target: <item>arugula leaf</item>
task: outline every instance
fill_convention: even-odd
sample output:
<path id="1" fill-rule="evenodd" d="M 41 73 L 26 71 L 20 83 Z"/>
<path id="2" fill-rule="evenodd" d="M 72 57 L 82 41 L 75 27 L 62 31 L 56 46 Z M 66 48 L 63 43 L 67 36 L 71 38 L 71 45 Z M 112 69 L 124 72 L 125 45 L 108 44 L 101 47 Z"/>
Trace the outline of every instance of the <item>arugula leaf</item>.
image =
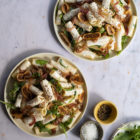
<path id="1" fill-rule="evenodd" d="M 60 123 L 59 125 L 60 127 L 63 131 L 66 137 L 67 137 L 66 128 L 63 123 Z"/>
<path id="2" fill-rule="evenodd" d="M 52 106 L 50 110 L 47 111 L 47 114 L 53 114 L 57 116 L 58 117 L 59 116 L 58 107 L 62 105 L 62 102 L 58 101 L 53 101 L 54 105 L 55 106 Z"/>
<path id="3" fill-rule="evenodd" d="M 96 26 L 94 26 L 91 32 L 93 33 L 98 31 L 98 27 Z"/>
<path id="4" fill-rule="evenodd" d="M 63 92 L 63 89 L 59 83 L 59 81 L 55 80 L 57 79 L 51 78 L 50 82 L 55 86 L 56 91 L 60 94 L 64 93 Z"/>
<path id="5" fill-rule="evenodd" d="M 40 73 L 36 72 L 35 74 L 34 72 L 32 76 L 35 78 L 40 78 Z"/>
<path id="6" fill-rule="evenodd" d="M 70 125 L 71 123 L 73 119 L 74 118 L 70 118 L 69 120 L 63 123 L 60 123 L 59 125 L 61 129 L 62 129 L 65 134 L 66 138 L 67 136 L 66 131 L 68 127 L 69 123 Z"/>
<path id="7" fill-rule="evenodd" d="M 59 17 L 62 18 L 63 16 L 63 14 L 60 14 Z"/>
<path id="8" fill-rule="evenodd" d="M 103 47 L 100 45 L 94 45 L 97 46 L 99 48 Z"/>
<path id="9" fill-rule="evenodd" d="M 76 44 L 76 43 L 74 39 L 72 37 L 71 44 L 71 45 L 73 52 Z"/>
<path id="10" fill-rule="evenodd" d="M 73 97 L 69 102 L 70 104 L 75 98 L 77 93 L 76 90 Z"/>
<path id="11" fill-rule="evenodd" d="M 119 134 L 115 136 L 113 140 L 140 140 L 140 127 L 136 127 L 134 126 L 133 128 L 129 128 L 125 129 L 127 128 L 123 129 L 126 130 L 124 132 L 120 132 Z"/>
<path id="12" fill-rule="evenodd" d="M 8 107 L 6 108 L 15 109 L 16 107 L 14 105 L 8 102 L 3 102 L 5 101 L 0 100 L 0 103 L 4 104 Z"/>
<path id="13" fill-rule="evenodd" d="M 120 3 L 119 4 L 122 8 L 123 6 L 123 2 L 122 4 L 121 0 L 119 0 Z"/>
<path id="14" fill-rule="evenodd" d="M 84 33 L 84 31 L 81 27 L 77 27 L 77 31 L 78 31 L 80 35 Z"/>
<path id="15" fill-rule="evenodd" d="M 110 57 L 109 53 L 105 55 L 104 58 L 107 59 Z"/>
<path id="16" fill-rule="evenodd" d="M 66 23 L 66 22 L 63 17 L 63 13 L 61 16 L 61 22 L 64 27 Z"/>
<path id="17" fill-rule="evenodd" d="M 60 59 L 59 62 L 65 69 L 67 67 L 62 63 L 62 59 Z"/>
<path id="18" fill-rule="evenodd" d="M 55 12 L 56 16 L 58 12 L 58 4 L 56 8 L 56 14 Z"/>
<path id="19" fill-rule="evenodd" d="M 63 105 L 63 103 L 61 101 L 55 100 L 54 99 L 53 103 L 59 106 Z"/>
<path id="20" fill-rule="evenodd" d="M 74 50 L 76 43 L 75 41 L 69 32 L 65 30 L 64 33 L 71 42 L 69 43 L 71 43 L 71 47 L 73 51 L 74 51 Z"/>
<path id="21" fill-rule="evenodd" d="M 46 64 L 47 63 L 49 62 L 45 60 L 36 60 L 36 64 L 38 64 L 42 66 Z"/>
<path id="22" fill-rule="evenodd" d="M 123 50 L 119 51 L 118 50 L 117 55 L 120 55 L 122 51 Z"/>
<path id="23" fill-rule="evenodd" d="M 63 123 L 65 127 L 68 127 L 69 123 L 70 125 L 73 120 L 73 118 L 69 118 L 69 120 L 67 120 L 67 121 Z"/>
<path id="24" fill-rule="evenodd" d="M 8 99 L 12 102 L 15 102 L 17 94 L 17 93 L 19 90 L 22 83 L 20 84 L 16 82 L 15 81 L 14 86 L 13 88 L 8 95 Z"/>
<path id="25" fill-rule="evenodd" d="M 43 122 L 38 121 L 40 122 L 36 122 L 34 126 L 35 128 L 37 126 L 39 128 L 40 132 L 48 132 L 51 136 L 52 132 L 52 131 L 44 126 L 46 126 L 46 123 L 45 125 L 41 123 Z"/>
<path id="26" fill-rule="evenodd" d="M 72 91 L 75 87 L 75 85 L 73 83 L 71 88 L 63 89 L 66 91 Z"/>
<path id="27" fill-rule="evenodd" d="M 122 48 L 124 48 L 128 41 L 129 37 L 125 35 L 125 36 L 122 37 Z"/>
<path id="28" fill-rule="evenodd" d="M 101 27 L 99 31 L 101 34 L 105 32 L 105 28 L 103 27 Z"/>

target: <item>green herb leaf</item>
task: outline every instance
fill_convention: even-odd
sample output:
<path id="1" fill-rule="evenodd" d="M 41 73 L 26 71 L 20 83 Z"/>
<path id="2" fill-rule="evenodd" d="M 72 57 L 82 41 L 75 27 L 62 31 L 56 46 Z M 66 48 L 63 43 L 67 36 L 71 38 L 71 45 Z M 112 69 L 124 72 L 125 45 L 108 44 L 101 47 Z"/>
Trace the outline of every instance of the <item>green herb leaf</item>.
<path id="1" fill-rule="evenodd" d="M 94 26 L 91 32 L 92 33 L 97 32 L 98 31 L 98 27 Z"/>
<path id="2" fill-rule="evenodd" d="M 122 4 L 121 0 L 118 1 L 120 1 L 119 5 L 122 7 L 123 7 L 123 2 Z"/>
<path id="3" fill-rule="evenodd" d="M 52 131 L 44 126 L 46 126 L 46 123 L 45 125 L 41 123 L 43 122 L 38 121 L 40 122 L 36 122 L 34 126 L 35 128 L 37 126 L 39 128 L 40 132 L 48 132 L 51 136 L 52 132 Z"/>
<path id="4" fill-rule="evenodd" d="M 36 64 L 38 64 L 42 66 L 46 64 L 47 63 L 49 62 L 45 60 L 36 60 Z"/>
<path id="5" fill-rule="evenodd" d="M 75 41 L 69 32 L 65 30 L 64 33 L 67 37 L 69 40 L 70 42 L 71 40 L 71 47 L 73 51 L 74 51 L 74 50 L 76 43 Z"/>
<path id="6" fill-rule="evenodd" d="M 0 103 L 4 104 L 8 107 L 6 108 L 15 109 L 16 107 L 14 105 L 8 102 L 3 102 L 5 101 L 0 100 Z"/>
<path id="7" fill-rule="evenodd" d="M 117 55 L 120 55 L 122 51 L 123 50 L 119 51 L 118 50 Z"/>
<path id="8" fill-rule="evenodd" d="M 37 73 L 33 73 L 33 76 L 32 74 L 33 78 L 40 78 L 40 73 L 36 72 Z"/>
<path id="9" fill-rule="evenodd" d="M 101 27 L 99 32 L 101 33 L 101 34 L 105 32 L 105 28 L 103 27 Z"/>
<path id="10" fill-rule="evenodd" d="M 132 128 L 124 128 L 124 131 L 117 134 L 119 135 L 117 135 L 112 139 L 115 140 L 140 140 L 140 127 L 135 127 L 135 126 Z"/>
<path id="11" fill-rule="evenodd" d="M 77 27 L 77 31 L 78 31 L 80 35 L 84 33 L 84 31 L 81 27 Z"/>
<path id="12" fill-rule="evenodd" d="M 63 16 L 63 14 L 60 14 L 59 17 L 62 18 Z"/>
<path id="13" fill-rule="evenodd" d="M 73 97 L 69 102 L 70 104 L 75 98 L 77 93 L 76 90 Z"/>
<path id="14" fill-rule="evenodd" d="M 103 47 L 100 45 L 99 45 L 95 45 L 99 48 Z"/>
<path id="15" fill-rule="evenodd" d="M 59 125 L 60 127 L 63 131 L 66 137 L 67 137 L 66 128 L 63 123 L 60 123 Z"/>
<path id="16" fill-rule="evenodd" d="M 73 52 L 76 44 L 76 43 L 74 39 L 72 39 L 71 41 L 71 45 Z"/>
<path id="17" fill-rule="evenodd" d="M 66 91 L 72 91 L 75 87 L 75 85 L 73 83 L 71 88 L 63 89 Z"/>
<path id="18" fill-rule="evenodd" d="M 15 102 L 17 94 L 18 90 L 19 91 L 21 84 L 20 84 L 16 82 L 15 81 L 14 86 L 13 88 L 8 95 L 8 99 L 12 102 Z"/>
<path id="19" fill-rule="evenodd" d="M 65 127 L 69 127 L 67 126 L 70 125 L 73 120 L 73 118 L 69 118 L 69 120 L 67 120 L 67 121 L 63 123 Z"/>
<path id="20" fill-rule="evenodd" d="M 59 62 L 65 69 L 67 67 L 62 63 L 62 59 L 60 59 Z"/>
<path id="21" fill-rule="evenodd" d="M 128 42 L 129 37 L 125 35 L 125 36 L 122 37 L 122 47 L 123 49 Z"/>
<path id="22" fill-rule="evenodd" d="M 56 7 L 56 13 L 55 13 L 57 17 L 58 9 L 58 4 Z"/>
<path id="23" fill-rule="evenodd" d="M 47 111 L 47 114 L 53 114 L 57 116 L 58 114 L 59 116 L 58 107 L 62 105 L 62 102 L 58 101 L 53 101 L 54 105 L 52 106 L 50 110 Z"/>
<path id="24" fill-rule="evenodd" d="M 59 94 L 62 94 L 63 93 L 63 89 L 59 83 L 59 81 L 55 80 L 57 79 L 51 78 L 50 83 L 54 85 L 56 90 Z"/>
<path id="25" fill-rule="evenodd" d="M 104 58 L 107 59 L 110 57 L 109 53 L 105 55 Z"/>
<path id="26" fill-rule="evenodd" d="M 63 103 L 61 101 L 55 100 L 54 99 L 53 103 L 59 106 L 63 105 Z"/>
<path id="27" fill-rule="evenodd" d="M 63 17 L 63 13 L 61 19 L 61 21 L 62 25 L 65 26 L 66 22 Z"/>

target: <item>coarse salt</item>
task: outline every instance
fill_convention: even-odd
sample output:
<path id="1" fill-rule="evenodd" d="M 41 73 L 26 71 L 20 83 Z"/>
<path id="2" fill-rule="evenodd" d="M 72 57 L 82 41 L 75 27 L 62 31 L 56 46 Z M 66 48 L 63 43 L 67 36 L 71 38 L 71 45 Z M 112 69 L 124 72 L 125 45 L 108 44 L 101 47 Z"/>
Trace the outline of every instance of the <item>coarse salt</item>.
<path id="1" fill-rule="evenodd" d="M 82 128 L 81 132 L 84 140 L 94 140 L 98 139 L 98 130 L 95 124 L 90 123 L 85 125 L 82 127 Z"/>

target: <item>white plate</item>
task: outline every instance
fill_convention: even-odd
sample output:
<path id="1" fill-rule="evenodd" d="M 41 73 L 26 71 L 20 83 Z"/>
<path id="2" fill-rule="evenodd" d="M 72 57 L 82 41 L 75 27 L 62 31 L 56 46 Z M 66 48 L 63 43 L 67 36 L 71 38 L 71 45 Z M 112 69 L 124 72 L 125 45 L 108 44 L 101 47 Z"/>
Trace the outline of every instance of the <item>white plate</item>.
<path id="1" fill-rule="evenodd" d="M 84 82 L 84 86 L 85 96 L 83 104 L 83 110 L 80 116 L 72 127 L 72 128 L 68 130 L 68 131 L 74 128 L 79 121 L 80 121 L 84 114 L 87 106 L 88 99 L 87 92 L 87 88 L 86 83 L 82 74 L 78 68 L 71 62 L 62 56 L 52 53 L 38 53 L 40 54 L 35 54 L 24 59 L 17 64 L 11 72 L 8 77 L 6 83 L 4 91 L 4 98 L 5 102 L 8 102 L 7 96 L 10 90 L 11 90 L 11 86 L 13 85 L 13 80 L 11 76 L 14 71 L 18 68 L 18 66 L 26 60 L 33 58 L 43 58 L 43 59 L 47 58 L 52 59 L 52 58 L 56 58 L 58 57 L 63 59 L 78 69 L 78 71 L 80 74 Z M 13 119 L 10 113 L 10 108 L 9 110 L 6 106 L 6 109 L 8 113 L 8 114 L 13 122 L 14 122 L 17 127 L 18 127 L 23 131 L 33 136 L 44 137 L 52 137 L 57 136 L 62 134 L 64 133 L 58 133 L 54 135 L 48 135 L 47 133 L 43 133 L 39 135 L 36 135 L 32 129 L 31 129 L 27 126 L 19 119 Z"/>
<path id="2" fill-rule="evenodd" d="M 127 123 L 126 123 L 122 125 L 122 126 L 117 129 L 111 138 L 111 140 L 114 140 L 115 136 L 120 133 L 123 132 L 125 132 L 125 129 L 128 128 L 134 127 L 136 124 L 136 126 L 140 126 L 140 121 L 132 121 Z"/>
<path id="3" fill-rule="evenodd" d="M 58 39 L 62 46 L 70 53 L 77 57 L 85 60 L 94 61 L 107 60 L 103 58 L 91 60 L 77 55 L 72 51 L 70 47 L 67 46 L 61 38 L 59 34 L 58 33 L 58 29 L 56 24 L 55 23 L 56 15 L 56 11 L 59 0 L 57 0 L 54 10 L 53 17 L 53 23 L 55 32 Z M 133 10 L 133 15 L 136 15 L 137 17 L 137 12 L 135 4 L 133 0 L 129 1 L 131 2 L 131 6 Z M 135 33 L 137 29 L 137 25 L 134 31 L 133 37 L 132 37 L 129 39 L 127 44 L 125 45 L 123 50 L 128 46 L 134 37 Z M 107 58 L 107 59 L 111 58 L 115 56 L 119 56 L 115 53 L 111 55 L 109 56 L 111 57 Z"/>

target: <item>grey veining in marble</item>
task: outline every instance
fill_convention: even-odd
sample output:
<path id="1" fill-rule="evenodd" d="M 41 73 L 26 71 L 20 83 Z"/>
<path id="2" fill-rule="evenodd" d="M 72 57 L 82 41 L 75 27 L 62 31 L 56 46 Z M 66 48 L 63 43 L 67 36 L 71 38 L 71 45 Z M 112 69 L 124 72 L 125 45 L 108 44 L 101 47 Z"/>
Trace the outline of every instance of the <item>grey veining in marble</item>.
<path id="1" fill-rule="evenodd" d="M 95 104 L 99 101 L 103 99 L 112 101 L 117 105 L 119 113 L 118 117 L 116 122 L 111 125 L 103 126 L 104 130 L 104 135 L 103 140 L 108 140 L 117 127 L 126 122 L 132 120 L 140 120 L 140 65 L 140 30 L 139 25 L 140 25 L 139 21 L 136 35 L 133 41 L 125 51 L 121 55 L 105 61 L 99 62 L 88 62 L 77 58 L 73 56 L 67 52 L 63 49 L 58 41 L 55 36 L 52 23 L 52 19 L 53 11 L 56 0 L 0 0 L 0 65 L 0 96 L 3 100 L 3 91 L 5 82 L 7 77 L 9 73 L 16 64 L 25 57 L 35 53 L 42 52 L 54 52 L 62 55 L 73 61 L 81 70 L 87 82 L 89 94 L 89 102 L 87 110 L 85 115 L 81 122 L 77 125 L 75 129 L 68 133 L 68 140 L 79 140 L 79 129 L 82 123 L 89 119 L 93 119 L 92 114 L 92 109 Z M 12 123 L 7 115 L 3 105 L 0 105 L 0 140 L 39 140 L 39 138 L 33 137 L 26 134 L 19 129 Z M 63 140 L 66 139 L 64 134 L 61 136 L 56 138 L 48 139 L 51 140 L 59 139 Z M 135 0 L 137 7 L 140 7 L 140 0 Z M 140 12 L 140 8 L 136 8 L 138 9 L 138 15 Z"/>

